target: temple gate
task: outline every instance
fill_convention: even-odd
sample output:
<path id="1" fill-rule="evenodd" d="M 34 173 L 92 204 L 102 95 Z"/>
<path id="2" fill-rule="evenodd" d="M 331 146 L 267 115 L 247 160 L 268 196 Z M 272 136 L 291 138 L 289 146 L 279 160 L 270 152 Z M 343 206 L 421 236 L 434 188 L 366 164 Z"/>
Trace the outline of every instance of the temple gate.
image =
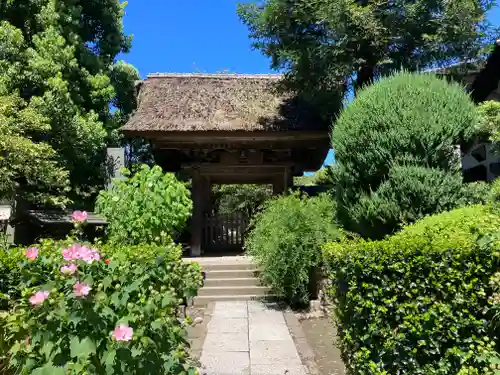
<path id="1" fill-rule="evenodd" d="M 240 247 L 248 219 L 238 214 L 231 217 L 221 217 L 213 214 L 211 204 L 211 184 L 271 184 L 275 194 L 285 193 L 293 184 L 293 177 L 302 175 L 305 171 L 315 171 L 320 168 L 330 147 L 328 126 L 302 102 L 293 96 L 280 95 L 275 89 L 281 75 L 193 74 L 152 74 L 138 84 L 138 108 L 130 120 L 122 129 L 127 137 L 141 137 L 150 141 L 156 163 L 165 171 L 176 172 L 181 178 L 190 179 L 192 184 L 193 213 L 191 227 L 190 251 L 192 256 L 200 256 L 204 251 L 217 250 L 227 251 Z"/>

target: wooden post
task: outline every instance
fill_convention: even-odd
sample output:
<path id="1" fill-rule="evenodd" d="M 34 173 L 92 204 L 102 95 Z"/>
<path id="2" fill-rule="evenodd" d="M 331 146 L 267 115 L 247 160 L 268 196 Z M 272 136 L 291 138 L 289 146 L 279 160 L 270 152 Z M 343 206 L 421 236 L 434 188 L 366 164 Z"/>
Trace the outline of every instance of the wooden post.
<path id="1" fill-rule="evenodd" d="M 203 191 L 203 181 L 198 170 L 194 170 L 192 176 L 192 188 L 193 210 L 192 218 L 191 223 L 191 242 L 190 251 L 192 257 L 201 256 L 201 252 L 203 224 L 203 203 L 202 199 Z"/>
<path id="2" fill-rule="evenodd" d="M 274 181 L 273 184 L 273 193 L 274 195 L 278 195 L 284 193 L 285 189 L 285 179 L 282 177 L 284 176 L 280 174 Z"/>
<path id="3" fill-rule="evenodd" d="M 284 173 L 284 177 L 285 183 L 284 181 L 285 189 L 285 193 L 286 195 L 289 191 L 289 189 L 293 187 L 293 174 L 290 168 L 286 168 Z"/>
<path id="4" fill-rule="evenodd" d="M 288 193 L 289 187 L 290 189 L 293 185 L 293 176 L 289 168 L 284 168 L 283 173 L 279 174 L 276 178 L 273 183 L 273 194 L 275 195 L 284 194 Z"/>

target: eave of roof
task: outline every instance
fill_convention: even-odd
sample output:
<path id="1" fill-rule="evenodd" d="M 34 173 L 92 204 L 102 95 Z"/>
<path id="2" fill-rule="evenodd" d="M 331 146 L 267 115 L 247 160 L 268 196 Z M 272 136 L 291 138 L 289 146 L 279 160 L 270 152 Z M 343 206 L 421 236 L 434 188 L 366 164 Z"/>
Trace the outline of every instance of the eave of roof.
<path id="1" fill-rule="evenodd" d="M 135 133 L 152 131 L 173 132 L 228 131 L 248 131 L 252 132 L 294 130 L 328 130 L 328 126 L 305 104 L 292 95 L 280 93 L 276 88 L 283 76 L 279 74 L 216 74 L 194 73 L 153 73 L 139 84 L 138 107 L 129 121 L 122 129 L 126 134 L 131 135 Z"/>

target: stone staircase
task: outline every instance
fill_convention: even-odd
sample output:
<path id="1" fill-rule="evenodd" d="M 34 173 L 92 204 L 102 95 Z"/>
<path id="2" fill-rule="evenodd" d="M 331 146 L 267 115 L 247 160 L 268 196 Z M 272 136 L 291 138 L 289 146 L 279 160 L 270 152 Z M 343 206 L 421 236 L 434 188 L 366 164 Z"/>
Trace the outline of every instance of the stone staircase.
<path id="1" fill-rule="evenodd" d="M 269 295 L 269 288 L 261 285 L 258 276 L 258 271 L 250 258 L 243 256 L 233 256 L 229 257 L 209 257 L 185 259 L 188 261 L 194 261 L 198 263 L 202 266 L 206 276 L 204 286 L 198 291 L 198 296 L 194 298 L 194 305 L 202 306 L 215 301 L 241 301 L 261 298 Z"/>

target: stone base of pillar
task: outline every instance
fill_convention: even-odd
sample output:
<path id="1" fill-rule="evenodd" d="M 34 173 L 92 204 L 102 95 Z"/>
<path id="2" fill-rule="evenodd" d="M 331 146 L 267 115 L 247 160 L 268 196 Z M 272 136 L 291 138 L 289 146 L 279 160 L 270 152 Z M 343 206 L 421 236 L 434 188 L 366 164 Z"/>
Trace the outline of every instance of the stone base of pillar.
<path id="1" fill-rule="evenodd" d="M 190 247 L 190 256 L 195 257 L 200 257 L 202 253 L 201 250 L 201 246 L 199 245 L 193 245 L 191 246 Z"/>

